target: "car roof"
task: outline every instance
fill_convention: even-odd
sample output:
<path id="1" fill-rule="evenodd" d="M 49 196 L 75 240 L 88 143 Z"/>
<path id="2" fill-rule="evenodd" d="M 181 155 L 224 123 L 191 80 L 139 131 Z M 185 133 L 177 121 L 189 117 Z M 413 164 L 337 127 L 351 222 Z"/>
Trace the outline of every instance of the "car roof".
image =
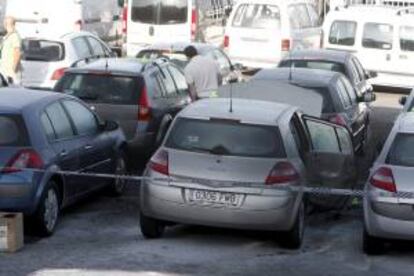
<path id="1" fill-rule="evenodd" d="M 145 64 L 137 59 L 135 58 L 102 58 L 82 66 L 68 69 L 67 72 L 83 73 L 87 73 L 93 71 L 104 72 L 108 72 L 118 74 L 130 74 L 139 75 L 143 71 Z"/>
<path id="2" fill-rule="evenodd" d="M 289 111 L 293 112 L 296 108 L 289 105 L 278 103 L 257 100 L 245 99 L 233 99 L 233 111 L 230 113 L 230 98 L 212 98 L 200 100 L 184 109 L 178 116 L 179 117 L 199 119 L 207 119 L 214 118 L 232 120 L 238 120 L 245 123 L 268 125 L 277 125 L 280 118 L 284 113 Z"/>
<path id="3" fill-rule="evenodd" d="M 30 107 L 39 105 L 41 103 L 47 102 L 51 102 L 57 99 L 62 98 L 70 98 L 70 97 L 60 93 L 50 92 L 39 90 L 33 90 L 22 88 L 0 88 L 0 113 L 19 113 L 25 109 Z"/>
<path id="4" fill-rule="evenodd" d="M 150 50 L 166 50 L 176 52 L 183 52 L 186 47 L 192 45 L 190 46 L 194 46 L 197 50 L 197 51 L 201 53 L 213 50 L 219 48 L 209 43 L 203 43 L 197 42 L 193 43 L 183 42 L 174 42 L 170 43 L 164 42 L 160 42 L 152 45 L 147 48 L 143 49 L 143 51 Z"/>
<path id="5" fill-rule="evenodd" d="M 284 58 L 284 60 L 293 60 L 297 59 L 304 60 L 325 60 L 340 63 L 344 63 L 346 62 L 348 58 L 352 56 L 352 54 L 346 51 L 331 50 L 323 49 L 310 49 L 308 50 L 298 50 L 292 51 L 289 55 Z"/>
<path id="6" fill-rule="evenodd" d="M 289 83 L 299 85 L 303 85 L 309 87 L 328 87 L 332 80 L 337 78 L 342 75 L 341 73 L 325 70 L 314 69 L 304 68 L 274 68 L 270 69 L 264 69 L 258 72 L 252 79 L 273 80 L 288 81 Z"/>

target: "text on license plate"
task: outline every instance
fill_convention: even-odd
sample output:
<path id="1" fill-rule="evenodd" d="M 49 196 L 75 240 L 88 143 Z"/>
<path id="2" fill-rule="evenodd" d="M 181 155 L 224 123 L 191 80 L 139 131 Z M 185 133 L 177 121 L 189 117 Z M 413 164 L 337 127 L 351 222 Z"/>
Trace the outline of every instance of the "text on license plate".
<path id="1" fill-rule="evenodd" d="M 190 202 L 201 204 L 210 204 L 230 206 L 239 206 L 242 198 L 240 194 L 221 192 L 202 190 L 187 190 L 187 197 Z"/>

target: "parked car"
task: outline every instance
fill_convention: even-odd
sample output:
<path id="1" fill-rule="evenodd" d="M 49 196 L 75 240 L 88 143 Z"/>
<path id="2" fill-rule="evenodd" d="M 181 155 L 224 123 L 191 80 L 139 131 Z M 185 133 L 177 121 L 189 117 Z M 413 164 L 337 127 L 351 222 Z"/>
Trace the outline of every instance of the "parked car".
<path id="1" fill-rule="evenodd" d="M 137 0 L 129 0 L 124 13 L 124 31 L 126 34 L 126 51 L 128 56 L 135 57 L 139 51 L 155 43 L 171 41 L 171 37 L 176 41 L 180 41 L 188 43 L 193 42 L 206 42 L 211 43 L 217 46 L 221 44 L 226 20 L 229 12 L 232 6 L 232 0 L 217 0 L 213 1 L 195 0 L 149 0 L 145 1 Z"/>
<path id="2" fill-rule="evenodd" d="M 356 55 L 365 69 L 379 73 L 377 77 L 369 81 L 375 86 L 406 88 L 414 87 L 414 70 L 411 65 L 414 60 L 414 17 L 410 7 L 388 6 L 348 6 L 350 7 L 339 8 L 328 13 L 323 25 L 324 35 L 323 44 L 324 48 L 349 51 Z"/>
<path id="3" fill-rule="evenodd" d="M 409 197 L 405 197 L 403 193 L 414 193 L 414 188 L 412 182 L 414 174 L 414 153 L 412 145 L 414 141 L 414 113 L 405 113 L 400 115 L 390 133 L 380 154 L 372 166 L 369 179 L 365 185 L 365 191 L 369 196 L 364 197 L 364 218 L 363 249 L 366 254 L 378 254 L 383 252 L 385 242 L 392 240 L 414 240 L 413 199 Z"/>
<path id="4" fill-rule="evenodd" d="M 52 89 L 56 83 L 63 75 L 65 70 L 76 64 L 80 60 L 101 58 L 115 56 L 115 53 L 101 40 L 96 36 L 91 33 L 85 32 L 74 32 L 56 37 L 47 37 L 27 38 L 23 40 L 23 53 L 22 62 L 23 70 L 22 85 L 29 88 Z"/>
<path id="5" fill-rule="evenodd" d="M 234 8 L 227 23 L 224 40 L 224 46 L 229 56 L 233 62 L 240 63 L 249 68 L 260 68 L 276 66 L 279 62 L 290 50 L 312 48 L 320 48 L 321 34 L 320 19 L 315 5 L 315 1 L 311 0 L 281 1 L 283 0 L 240 0 Z"/>
<path id="6" fill-rule="evenodd" d="M 321 118 L 346 126 L 350 130 L 353 135 L 353 139 L 355 152 L 363 153 L 364 147 L 367 143 L 369 133 L 370 121 L 370 110 L 366 104 L 375 100 L 375 94 L 365 94 L 363 98 L 358 98 L 355 90 L 350 82 L 343 74 L 335 72 L 323 70 L 296 68 L 276 68 L 274 69 L 264 69 L 258 72 L 252 79 L 255 80 L 276 80 L 306 88 L 311 88 L 319 92 L 324 98 L 322 114 Z"/>
<path id="7" fill-rule="evenodd" d="M 123 190 L 125 184 L 123 180 L 118 180 L 60 174 L 59 171 L 66 171 L 92 173 L 125 174 L 124 148 L 125 140 L 123 133 L 115 122 L 103 121 L 82 102 L 75 98 L 64 94 L 19 89 L 3 88 L 0 93 L 0 210 L 5 211 L 21 212 L 33 219 L 41 235 L 51 235 L 54 231 L 60 215 L 60 210 L 91 193 L 105 187 L 109 187 L 114 194 L 119 195 Z"/>
<path id="8" fill-rule="evenodd" d="M 122 128 L 128 141 L 128 149 L 129 155 L 134 156 L 132 160 L 149 155 L 159 146 L 173 118 L 180 110 L 191 102 L 190 93 L 184 75 L 177 66 L 164 60 L 158 60 L 147 63 L 142 63 L 135 59 L 102 59 L 81 67 L 68 69 L 63 78 L 56 84 L 55 91 L 61 92 L 78 97 L 86 102 L 104 119 L 116 120 Z"/>
<path id="9" fill-rule="evenodd" d="M 158 43 L 140 51 L 136 57 L 142 60 L 151 60 L 162 57 L 168 58 L 172 62 L 184 70 L 189 61 L 183 52 L 186 47 L 191 45 L 195 47 L 200 55 L 208 57 L 214 60 L 219 68 L 221 75 L 222 83 L 225 84 L 230 81 L 237 82 L 242 80 L 241 65 L 239 64 L 233 64 L 227 55 L 218 47 L 211 44 L 203 43 L 187 43 L 178 42 L 174 43 Z"/>
<path id="10" fill-rule="evenodd" d="M 56 37 L 61 36 L 67 33 L 78 31 L 87 31 L 93 33 L 106 42 L 110 42 L 121 38 L 121 22 L 120 17 L 121 13 L 121 9 L 116 0 L 60 0 L 58 3 L 54 0 L 11 0 L 5 5 L 6 14 L 15 17 L 17 21 L 16 27 L 22 37 Z"/>
<path id="11" fill-rule="evenodd" d="M 323 49 L 319 49 L 317 50 L 299 50 L 293 51 L 279 63 L 279 67 L 283 67 L 304 68 L 325 70 L 337 72 L 344 74 L 349 80 L 355 89 L 359 98 L 363 97 L 364 93 L 373 93 L 373 88 L 368 80 L 375 76 L 377 72 L 369 72 L 365 70 L 356 56 L 349 52 Z"/>
<path id="12" fill-rule="evenodd" d="M 283 104 L 257 100 L 233 99 L 231 107 L 229 98 L 200 100 L 183 110 L 175 119 L 162 145 L 150 160 L 144 175 L 152 179 L 146 179 L 141 183 L 140 206 L 140 224 L 143 235 L 148 238 L 157 238 L 162 236 L 166 225 L 170 222 L 242 229 L 274 231 L 285 247 L 300 248 L 303 239 L 305 211 L 303 193 L 277 190 L 279 186 L 300 188 L 312 182 L 313 177 L 327 180 L 333 183 L 349 176 L 353 157 L 352 142 L 349 132 L 345 127 L 301 115 L 298 108 Z"/>

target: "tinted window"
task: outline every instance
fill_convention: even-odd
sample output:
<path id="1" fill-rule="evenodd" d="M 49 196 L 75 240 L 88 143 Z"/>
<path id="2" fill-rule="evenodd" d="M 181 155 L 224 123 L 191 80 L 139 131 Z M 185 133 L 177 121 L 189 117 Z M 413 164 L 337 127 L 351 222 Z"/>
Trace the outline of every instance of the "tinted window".
<path id="1" fill-rule="evenodd" d="M 64 139 L 69 138 L 74 136 L 74 133 L 68 117 L 67 116 L 63 108 L 60 103 L 54 103 L 46 108 L 46 112 L 52 124 L 57 139 Z"/>
<path id="2" fill-rule="evenodd" d="M 180 118 L 175 123 L 167 139 L 166 147 L 188 151 L 217 153 L 218 154 L 232 156 L 281 158 L 286 156 L 284 151 L 283 144 L 279 131 L 276 127 L 242 124 L 235 122 L 216 120 L 211 120 L 207 121 L 203 120 L 188 119 Z"/>
<path id="3" fill-rule="evenodd" d="M 414 27 L 408 26 L 401 26 L 400 29 L 400 47 L 402 51 L 414 51 Z"/>
<path id="4" fill-rule="evenodd" d="M 137 104 L 141 89 L 142 80 L 137 78 L 111 75 L 87 74 L 66 74 L 57 85 L 55 90 L 69 94 L 85 100 L 89 102 L 119 104 Z"/>
<path id="5" fill-rule="evenodd" d="M 318 123 L 312 121 L 308 121 L 307 124 L 312 143 L 313 149 L 319 152 L 331 152 L 335 153 L 340 152 L 340 150 L 335 130 L 335 128 L 329 125 Z"/>
<path id="6" fill-rule="evenodd" d="M 41 116 L 41 122 L 46 136 L 48 140 L 52 140 L 56 139 L 56 136 L 51 122 L 48 116 L 44 111 Z"/>
<path id="7" fill-rule="evenodd" d="M 251 4 L 245 4 L 239 6 L 234 17 L 232 24 L 234 27 L 253 28 L 263 29 L 272 28 L 280 28 L 280 11 L 278 6 L 273 5 Z"/>
<path id="8" fill-rule="evenodd" d="M 356 29 L 357 25 L 355 22 L 349 21 L 334 21 L 331 27 L 329 35 L 329 43 L 332 44 L 342 45 L 346 46 L 350 46 L 354 45 L 355 41 Z"/>
<path id="9" fill-rule="evenodd" d="M 345 69 L 344 65 L 339 63 L 327 61 L 311 60 L 287 60 L 280 63 L 279 67 L 289 67 L 291 66 L 299 68 L 304 68 L 317 69 L 330 71 L 339 72 L 345 74 Z"/>
<path id="10" fill-rule="evenodd" d="M 186 23 L 188 18 L 188 0 L 133 0 L 132 3 L 131 13 L 131 17 L 132 21 L 150 24 L 173 24 Z"/>
<path id="11" fill-rule="evenodd" d="M 388 154 L 387 161 L 388 164 L 400 166 L 405 166 L 414 167 L 414 149 L 413 145 L 414 143 L 414 134 L 407 134 L 399 133 L 395 138 Z"/>
<path id="12" fill-rule="evenodd" d="M 176 85 L 179 92 L 180 93 L 188 93 L 188 87 L 184 74 L 175 67 L 173 66 L 169 66 L 169 70 L 174 80 Z"/>
<path id="13" fill-rule="evenodd" d="M 107 52 L 105 50 L 103 46 L 99 41 L 92 37 L 88 37 L 88 40 L 90 44 L 93 54 L 93 55 L 98 56 L 96 55 L 103 56 L 107 56 Z"/>
<path id="14" fill-rule="evenodd" d="M 18 115 L 0 115 L 0 146 L 26 146 L 29 144 L 27 132 L 25 125 L 22 118 Z"/>
<path id="15" fill-rule="evenodd" d="M 79 135 L 96 134 L 98 127 L 96 118 L 91 111 L 81 104 L 74 101 L 64 101 L 63 103 L 67 111 L 72 119 L 78 134 Z"/>
<path id="16" fill-rule="evenodd" d="M 343 82 L 339 79 L 337 82 L 337 92 L 340 99 L 345 109 L 347 109 L 350 105 L 351 107 L 351 101 L 349 97 L 348 93 L 345 86 Z"/>
<path id="17" fill-rule="evenodd" d="M 165 96 L 169 97 L 173 97 L 176 96 L 177 92 L 174 82 L 171 76 L 171 75 L 166 68 L 167 67 L 162 68 L 162 72 L 159 76 L 162 78 L 160 79 L 164 88 Z"/>
<path id="18" fill-rule="evenodd" d="M 89 48 L 88 44 L 85 38 L 81 37 L 80 37 L 72 40 L 73 45 L 77 54 L 80 59 L 84 58 L 89 57 L 92 55 Z"/>
<path id="19" fill-rule="evenodd" d="M 52 41 L 42 40 L 25 39 L 23 42 L 23 54 L 22 59 L 29 61 L 47 61 L 45 62 L 54 61 L 59 61 L 65 59 L 64 45 L 61 43 Z"/>
<path id="20" fill-rule="evenodd" d="M 374 23 L 366 23 L 364 27 L 362 42 L 363 47 L 368 48 L 380 49 L 384 50 L 388 50 L 392 49 L 393 33 L 393 25 Z"/>

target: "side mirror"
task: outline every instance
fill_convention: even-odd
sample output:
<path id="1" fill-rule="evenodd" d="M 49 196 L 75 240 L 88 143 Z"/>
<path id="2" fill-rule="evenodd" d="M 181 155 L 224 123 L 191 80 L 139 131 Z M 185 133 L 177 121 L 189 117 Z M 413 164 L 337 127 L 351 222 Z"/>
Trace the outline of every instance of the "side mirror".
<path id="1" fill-rule="evenodd" d="M 366 78 L 369 79 L 376 78 L 378 75 L 379 74 L 375 71 L 367 71 L 366 74 Z"/>
<path id="2" fill-rule="evenodd" d="M 401 96 L 399 99 L 399 104 L 403 106 L 405 105 L 407 100 L 407 96 Z"/>
<path id="3" fill-rule="evenodd" d="M 376 99 L 376 94 L 371 92 L 372 93 L 365 93 L 362 97 L 362 101 L 367 103 L 372 102 L 374 102 Z"/>
<path id="4" fill-rule="evenodd" d="M 122 48 L 120 47 L 111 47 L 111 57 L 122 57 Z"/>
<path id="5" fill-rule="evenodd" d="M 110 132 L 119 129 L 119 124 L 117 122 L 109 120 L 107 120 L 105 121 L 99 125 L 100 130 L 102 131 L 106 131 Z"/>

